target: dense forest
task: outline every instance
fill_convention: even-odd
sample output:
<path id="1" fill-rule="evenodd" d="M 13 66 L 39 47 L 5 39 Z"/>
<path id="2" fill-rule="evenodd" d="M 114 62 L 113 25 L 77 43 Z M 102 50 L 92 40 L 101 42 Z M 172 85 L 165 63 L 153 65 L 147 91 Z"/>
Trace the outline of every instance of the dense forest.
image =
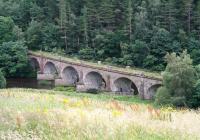
<path id="1" fill-rule="evenodd" d="M 3 46 L 9 46 L 5 42 L 14 42 L 13 46 L 22 46 L 32 50 L 40 50 L 44 51 L 57 52 L 73 56 L 77 56 L 82 59 L 91 60 L 101 60 L 110 63 L 120 65 L 131 66 L 148 69 L 155 71 L 160 71 L 164 70 L 166 63 L 164 57 L 168 52 L 174 52 L 179 53 L 183 50 L 187 49 L 193 60 L 194 64 L 198 64 L 200 59 L 200 0 L 112 0 L 0 0 L 0 46 L 4 41 Z"/>
<path id="2" fill-rule="evenodd" d="M 176 106 L 183 106 L 196 108 L 200 106 L 200 65 L 198 65 L 200 60 L 200 0 L 106 0 L 0 0 L 0 72 L 0 88 L 5 87 L 6 83 L 5 77 L 29 77 L 33 74 L 28 62 L 27 50 L 38 50 L 58 53 L 64 55 L 79 57 L 81 59 L 96 61 L 103 61 L 112 64 L 124 66 L 130 66 L 147 69 L 154 71 L 165 71 L 162 73 L 163 79 L 163 86 L 158 90 L 155 101 L 159 104 L 172 104 Z"/>

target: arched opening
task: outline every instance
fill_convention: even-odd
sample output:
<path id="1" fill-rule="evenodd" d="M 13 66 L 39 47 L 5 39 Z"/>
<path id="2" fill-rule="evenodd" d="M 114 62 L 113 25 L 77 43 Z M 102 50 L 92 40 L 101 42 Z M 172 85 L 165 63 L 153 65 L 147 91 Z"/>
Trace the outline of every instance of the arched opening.
<path id="1" fill-rule="evenodd" d="M 138 95 L 138 93 L 139 93 L 137 88 L 136 86 L 130 79 L 126 78 L 121 78 L 117 79 L 114 83 L 115 87 L 114 88 L 114 92 L 121 93 L 129 95 Z"/>
<path id="2" fill-rule="evenodd" d="M 29 61 L 30 65 L 32 68 L 34 72 L 36 72 L 40 71 L 40 66 L 38 60 L 35 58 L 31 58 Z"/>
<path id="3" fill-rule="evenodd" d="M 87 74 L 84 81 L 86 88 L 89 89 L 104 90 L 105 90 L 106 86 L 106 83 L 102 76 L 102 75 L 97 72 L 91 72 Z"/>
<path id="4" fill-rule="evenodd" d="M 63 70 L 62 75 L 62 76 L 66 84 L 67 85 L 71 85 L 75 86 L 79 80 L 79 76 L 78 73 L 75 68 L 71 67 L 67 67 Z"/>
<path id="5" fill-rule="evenodd" d="M 151 100 L 149 99 L 154 99 L 155 96 L 158 89 L 159 88 L 163 85 L 160 84 L 156 84 L 158 85 L 154 85 L 149 88 L 147 94 L 145 98 L 146 99 Z"/>
<path id="6" fill-rule="evenodd" d="M 52 62 L 47 62 L 44 68 L 44 74 L 58 75 L 58 72 L 55 66 Z"/>

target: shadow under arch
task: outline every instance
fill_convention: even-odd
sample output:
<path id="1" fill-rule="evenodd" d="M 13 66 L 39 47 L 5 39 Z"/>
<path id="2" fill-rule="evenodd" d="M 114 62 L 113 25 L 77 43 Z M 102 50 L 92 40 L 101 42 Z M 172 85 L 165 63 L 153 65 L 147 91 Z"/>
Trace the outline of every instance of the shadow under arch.
<path id="1" fill-rule="evenodd" d="M 65 68 L 64 69 L 62 73 L 62 77 L 65 83 L 65 84 L 70 85 L 76 86 L 76 85 L 79 81 L 79 75 L 77 71 L 74 67 L 70 66 L 69 66 Z"/>
<path id="2" fill-rule="evenodd" d="M 92 89 L 101 90 L 105 90 L 106 88 L 106 84 L 105 80 L 101 74 L 97 72 L 93 71 L 91 72 L 89 72 L 86 76 L 84 80 L 84 83 L 87 89 Z"/>
<path id="3" fill-rule="evenodd" d="M 57 68 L 56 68 L 55 64 L 51 62 L 47 62 L 44 67 L 44 74 L 49 74 L 56 75 L 57 77 L 58 73 Z"/>
<path id="4" fill-rule="evenodd" d="M 40 65 L 37 59 L 35 58 L 30 58 L 29 61 L 30 66 L 32 67 L 34 72 L 39 72 L 40 70 Z"/>
<path id="5" fill-rule="evenodd" d="M 155 84 L 157 85 L 153 85 L 148 89 L 147 94 L 145 98 L 151 100 L 149 99 L 154 99 L 155 96 L 157 91 L 162 85 L 160 84 Z"/>
<path id="6" fill-rule="evenodd" d="M 131 80 L 127 78 L 123 77 L 121 77 L 114 81 L 114 92 L 119 93 L 130 95 L 138 95 L 139 93 L 138 89 L 134 82 Z"/>

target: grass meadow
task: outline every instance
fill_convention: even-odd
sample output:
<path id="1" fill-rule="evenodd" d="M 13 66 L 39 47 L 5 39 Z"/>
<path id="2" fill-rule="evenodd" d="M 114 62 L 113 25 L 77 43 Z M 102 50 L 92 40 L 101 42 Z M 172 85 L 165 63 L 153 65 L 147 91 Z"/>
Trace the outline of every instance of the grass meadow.
<path id="1" fill-rule="evenodd" d="M 120 96 L 104 94 L 93 95 L 91 94 L 77 93 L 73 91 L 36 90 L 30 89 L 5 89 L 0 91 L 0 140 L 27 140 L 31 139 L 38 140 L 191 140 L 200 139 L 200 112 L 191 110 L 183 109 L 176 110 L 170 107 L 157 107 L 150 101 L 142 101 L 135 97 Z"/>

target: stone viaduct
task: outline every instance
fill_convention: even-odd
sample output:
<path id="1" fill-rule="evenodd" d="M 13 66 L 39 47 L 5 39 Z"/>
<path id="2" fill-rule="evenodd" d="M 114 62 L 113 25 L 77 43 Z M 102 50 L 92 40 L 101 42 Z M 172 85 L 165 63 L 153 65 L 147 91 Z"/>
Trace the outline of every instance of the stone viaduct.
<path id="1" fill-rule="evenodd" d="M 37 54 L 30 53 L 29 54 L 30 62 L 34 69 L 38 71 L 37 76 L 37 80 L 54 80 L 56 85 L 69 86 L 76 86 L 77 91 L 82 91 L 84 92 L 92 89 L 104 91 L 117 93 L 127 95 L 139 95 L 143 99 L 152 99 L 155 94 L 156 90 L 162 85 L 162 80 L 157 78 L 148 77 L 143 74 L 134 74 L 126 72 L 119 71 L 117 70 L 113 70 L 112 67 L 105 68 L 101 68 L 89 65 L 82 63 L 81 64 L 64 60 L 52 58 Z"/>

